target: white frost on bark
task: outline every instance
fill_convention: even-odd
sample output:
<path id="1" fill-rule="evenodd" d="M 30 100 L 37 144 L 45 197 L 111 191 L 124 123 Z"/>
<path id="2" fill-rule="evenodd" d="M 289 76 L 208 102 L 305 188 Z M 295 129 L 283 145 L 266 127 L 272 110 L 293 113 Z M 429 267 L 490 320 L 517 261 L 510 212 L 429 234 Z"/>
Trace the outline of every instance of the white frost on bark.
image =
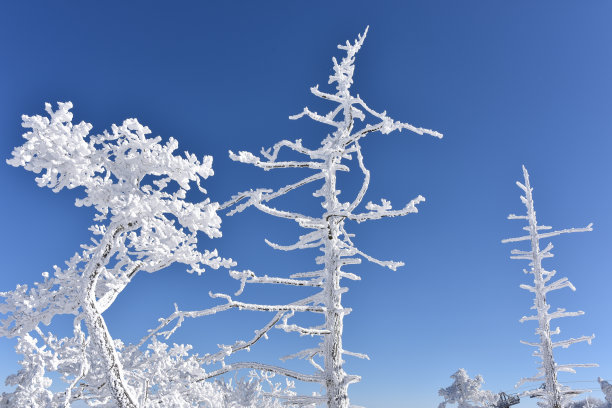
<path id="1" fill-rule="evenodd" d="M 538 225 L 529 177 L 527 170 L 523 165 L 524 183 L 516 182 L 524 193 L 521 199 L 526 208 L 526 215 L 509 215 L 508 219 L 526 220 L 528 224 L 524 229 L 529 233 L 521 237 L 505 239 L 501 243 L 530 241 L 530 249 L 526 251 L 516 249 L 511 251 L 511 259 L 524 259 L 529 260 L 531 269 L 525 272 L 533 275 L 533 286 L 524 284 L 519 287 L 534 293 L 535 298 L 532 308 L 536 311 L 536 315 L 522 316 L 520 322 L 533 320 L 539 322 L 535 333 L 539 338 L 538 342 L 521 342 L 537 348 L 535 354 L 541 361 L 537 376 L 521 379 L 517 386 L 527 382 L 544 382 L 543 387 L 522 394 L 541 398 L 543 407 L 550 408 L 565 408 L 572 397 L 586 390 L 573 390 L 559 383 L 557 376 L 559 372 L 575 372 L 574 368 L 581 367 L 596 367 L 598 364 L 574 364 L 558 365 L 554 359 L 553 349 L 557 347 L 567 348 L 572 344 L 587 341 L 590 345 L 593 335 L 553 342 L 551 336 L 560 333 L 560 328 L 551 331 L 550 324 L 551 320 L 562 317 L 581 316 L 584 312 L 567 312 L 561 308 L 549 313 L 550 307 L 546 299 L 546 293 L 567 287 L 575 291 L 574 286 L 565 277 L 551 282 L 557 271 L 548 271 L 542 267 L 542 260 L 553 256 L 551 251 L 553 246 L 549 243 L 544 249 L 540 249 L 540 240 L 562 234 L 579 232 L 592 231 L 592 223 L 582 228 L 574 228 L 555 231 L 551 231 L 551 227 Z M 543 233 L 539 231 L 550 231 Z"/>

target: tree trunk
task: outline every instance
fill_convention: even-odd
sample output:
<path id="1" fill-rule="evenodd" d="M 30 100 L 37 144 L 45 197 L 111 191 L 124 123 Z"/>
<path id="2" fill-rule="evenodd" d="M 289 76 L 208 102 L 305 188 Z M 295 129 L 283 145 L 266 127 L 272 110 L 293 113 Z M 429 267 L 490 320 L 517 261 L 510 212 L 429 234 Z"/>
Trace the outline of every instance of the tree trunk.
<path id="1" fill-rule="evenodd" d="M 340 284 L 340 276 L 341 262 L 340 249 L 337 242 L 340 231 L 339 225 L 342 221 L 341 217 L 335 216 L 327 216 L 328 238 L 325 245 L 326 263 L 325 261 L 326 278 L 325 289 L 326 325 L 330 333 L 325 336 L 324 343 L 324 362 L 328 408 L 349 408 L 347 376 L 342 366 L 343 362 L 342 355 L 342 341 L 344 310 L 341 303 L 342 295 Z M 329 160 L 329 176 L 327 180 L 326 208 L 329 213 L 334 213 L 338 204 L 336 195 L 334 160 L 332 156 Z"/>
<path id="2" fill-rule="evenodd" d="M 106 244 L 98 249 L 104 248 L 103 253 L 94 257 L 87 266 L 84 273 L 84 278 L 87 282 L 87 287 L 82 305 L 85 317 L 85 321 L 90 338 L 100 354 L 104 371 L 106 374 L 107 384 L 119 408 L 136 408 L 135 398 L 131 394 L 123 377 L 123 369 L 112 338 L 105 323 L 104 319 L 97 309 L 97 303 L 95 293 L 97 280 L 104 264 L 111 252 L 112 248 L 112 242 L 116 237 L 124 228 L 120 226 L 106 239 Z"/>

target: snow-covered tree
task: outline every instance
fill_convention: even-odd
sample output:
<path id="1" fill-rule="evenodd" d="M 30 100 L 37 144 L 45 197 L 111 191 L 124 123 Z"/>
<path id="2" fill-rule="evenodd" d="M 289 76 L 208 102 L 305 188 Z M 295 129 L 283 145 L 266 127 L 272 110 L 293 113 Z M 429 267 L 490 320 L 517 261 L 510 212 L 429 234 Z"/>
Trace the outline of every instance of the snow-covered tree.
<path id="1" fill-rule="evenodd" d="M 449 377 L 454 380 L 450 386 L 439 390 L 438 394 L 445 399 L 437 408 L 446 408 L 446 404 L 457 404 L 457 408 L 483 408 L 495 405 L 498 396 L 490 391 L 480 389 L 484 381 L 481 375 L 477 375 L 474 379 L 470 378 L 465 369 L 462 368 Z"/>
<path id="2" fill-rule="evenodd" d="M 348 289 L 340 285 L 343 279 L 360 280 L 359 276 L 344 269 L 348 265 L 360 263 L 364 259 L 394 270 L 404 263 L 378 260 L 356 247 L 346 229 L 347 221 L 361 222 L 405 215 L 417 212 L 417 205 L 425 199 L 419 195 L 402 208 L 393 210 L 390 202 L 384 199 L 378 204 L 370 202 L 365 205 L 365 211 L 358 209 L 368 188 L 371 174 L 366 167 L 360 143 L 361 139 L 377 132 L 384 134 L 404 129 L 421 135 L 425 134 L 441 138 L 441 133 L 395 121 L 384 112 L 380 113 L 372 109 L 358 96 L 351 95 L 350 90 L 353 80 L 355 56 L 363 44 L 367 31 L 354 42 L 337 47 L 347 52 L 340 62 L 333 58 L 333 73 L 329 79 L 329 84 L 335 84 L 336 93 L 326 93 L 317 86 L 310 89 L 314 95 L 336 105 L 332 110 L 322 115 L 305 108 L 303 112 L 289 118 L 298 119 L 305 116 L 331 127 L 332 133 L 322 140 L 320 147 L 307 147 L 299 140 L 294 141 L 282 140 L 269 149 L 262 149 L 261 158 L 249 152 L 230 153 L 231 159 L 267 170 L 296 168 L 309 169 L 312 173 L 306 177 L 276 190 L 260 188 L 237 194 L 223 206 L 231 209 L 230 216 L 252 206 L 267 214 L 292 221 L 307 230 L 294 245 L 281 245 L 265 240 L 272 248 L 285 251 L 318 248 L 323 254 L 315 259 L 321 268 L 315 271 L 294 273 L 276 277 L 257 274 L 251 271 L 231 271 L 231 276 L 240 282 L 239 295 L 247 284 L 276 284 L 317 288 L 316 293 L 288 304 L 257 304 L 242 302 L 227 294 L 210 294 L 215 298 L 224 299 L 226 303 L 207 310 L 197 311 L 177 311 L 151 333 L 170 334 L 187 317 L 203 316 L 232 308 L 255 311 L 274 312 L 274 317 L 248 341 L 239 341 L 207 357 L 209 362 L 222 362 L 227 356 L 250 347 L 274 327 L 291 333 L 319 337 L 323 340 L 316 346 L 282 358 L 287 359 L 297 358 L 307 360 L 314 369 L 314 373 L 308 374 L 266 364 L 249 362 L 227 363 L 218 370 L 208 374 L 207 378 L 245 368 L 265 370 L 306 382 L 322 384 L 326 391 L 326 396 L 296 396 L 289 398 L 286 402 L 300 404 L 325 404 L 331 408 L 345 408 L 349 406 L 348 386 L 360 380 L 359 376 L 346 373 L 343 367 L 344 355 L 368 359 L 367 355 L 346 350 L 343 344 L 343 319 L 351 311 L 342 304 L 342 296 Z M 323 211 L 315 217 L 288 210 L 278 209 L 270 205 L 272 200 L 310 184 L 319 185 L 313 195 L 320 198 Z M 336 174 L 350 170 L 347 160 L 356 159 L 363 178 L 359 192 L 349 201 L 340 201 Z M 316 313 L 322 317 L 320 324 L 303 326 L 290 321 L 294 316 L 306 312 Z M 292 154 L 304 156 L 304 160 L 280 160 L 284 148 Z M 174 329 L 164 332 L 160 331 L 176 319 L 177 323 Z"/>
<path id="3" fill-rule="evenodd" d="M 174 154 L 179 144 L 172 137 L 163 145 L 160 137 L 146 137 L 151 131 L 134 119 L 127 119 L 121 125 L 97 135 L 89 134 L 92 125 L 84 122 L 72 124 L 72 103 L 60 103 L 57 110 L 46 104 L 47 117 L 23 115 L 23 126 L 30 129 L 24 136 L 26 142 L 14 150 L 8 164 L 40 174 L 36 179 L 38 185 L 58 192 L 63 189 L 80 188 L 85 194 L 76 200 L 75 205 L 95 208 L 94 224 L 89 228 L 96 238 L 68 260 L 65 269 L 55 266 L 53 276 L 43 272 L 43 280 L 30 287 L 19 284 L 15 290 L 1 293 L 0 313 L 6 316 L 0 323 L 0 336 L 19 338 L 17 349 L 24 357 L 20 372 L 6 380 L 17 387 L 16 392 L 3 395 L 4 405 L 14 407 L 68 406 L 74 399 L 95 400 L 109 406 L 130 407 L 143 406 L 149 384 L 159 390 L 165 386 L 145 373 L 138 374 L 138 366 L 151 371 L 156 369 L 152 359 L 165 357 L 162 343 L 152 343 L 153 352 L 147 354 L 133 348 L 122 349 L 118 340 L 112 338 L 103 315 L 138 272 L 155 272 L 174 263 L 186 264 L 191 272 L 202 273 L 207 266 L 214 268 L 234 266 L 233 260 L 219 257 L 215 250 L 201 252 L 197 247 L 199 232 L 212 238 L 221 237 L 218 204 L 206 199 L 196 204 L 186 200 L 186 192 L 195 185 L 205 194 L 200 182 L 212 175 L 212 157 L 206 155 L 201 162 L 192 154 L 186 152 L 184 157 Z M 59 339 L 51 333 L 44 334 L 39 325 L 50 325 L 56 315 L 73 315 L 74 337 Z M 48 389 L 52 380 L 44 375 L 47 371 L 57 371 L 68 385 L 64 392 L 53 393 Z M 184 355 L 174 346 L 172 356 Z M 180 362 L 186 368 L 196 360 Z M 187 387 L 179 382 L 172 387 Z"/>
<path id="4" fill-rule="evenodd" d="M 530 241 L 530 249 L 526 251 L 515 249 L 511 251 L 511 258 L 528 260 L 531 269 L 523 272 L 533 275 L 533 286 L 525 284 L 519 286 L 535 295 L 533 307 L 537 314 L 521 317 L 520 323 L 533 320 L 539 322 L 535 333 L 539 338 L 538 342 L 521 341 L 522 343 L 538 348 L 534 353 L 541 361 L 537 375 L 532 377 L 521 379 L 517 386 L 527 382 L 543 382 L 543 387 L 524 393 L 525 395 L 536 396 L 543 400 L 539 405 L 549 408 L 561 408 L 566 407 L 571 396 L 584 392 L 584 390 L 573 390 L 559 383 L 557 376 L 559 372 L 575 372 L 575 367 L 595 367 L 597 364 L 571 364 L 557 365 L 552 351 L 558 347 L 566 348 L 575 343 L 587 341 L 590 345 L 594 335 L 557 341 L 551 340 L 552 335 L 560 334 L 560 327 L 551 330 L 550 323 L 553 319 L 583 315 L 584 311 L 568 312 L 562 308 L 550 313 L 550 306 L 547 302 L 546 297 L 547 293 L 567 287 L 574 291 L 576 289 L 566 277 L 550 282 L 557 272 L 553 270 L 549 271 L 542 267 L 542 260 L 553 256 L 552 251 L 553 246 L 550 242 L 544 249 L 540 249 L 540 240 L 567 233 L 592 231 L 592 223 L 583 228 L 574 228 L 555 231 L 551 231 L 552 227 L 537 224 L 531 185 L 527 169 L 523 166 L 524 183 L 516 182 L 525 194 L 520 197 L 526 208 L 526 215 L 509 214 L 508 219 L 526 220 L 528 225 L 522 228 L 529 233 L 521 237 L 505 239 L 502 243 Z"/>

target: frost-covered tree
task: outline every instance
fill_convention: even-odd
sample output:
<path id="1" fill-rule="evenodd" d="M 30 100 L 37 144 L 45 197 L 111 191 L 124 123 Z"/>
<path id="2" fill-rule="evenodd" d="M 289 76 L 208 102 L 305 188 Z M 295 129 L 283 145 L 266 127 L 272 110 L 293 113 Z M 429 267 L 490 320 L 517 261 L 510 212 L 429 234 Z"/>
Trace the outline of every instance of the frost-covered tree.
<path id="1" fill-rule="evenodd" d="M 520 323 L 533 320 L 538 323 L 535 333 L 539 338 L 538 342 L 520 341 L 524 344 L 536 347 L 534 355 L 541 360 L 538 372 L 536 376 L 521 379 L 517 386 L 527 382 L 544 382 L 543 387 L 536 390 L 529 391 L 524 394 L 538 397 L 543 400 L 539 405 L 549 408 L 562 408 L 567 405 L 570 397 L 585 391 L 583 390 L 573 390 L 559 383 L 557 376 L 559 372 L 575 372 L 574 367 L 595 367 L 597 364 L 570 364 L 558 365 L 555 360 L 553 350 L 558 347 L 566 348 L 575 343 L 587 341 L 590 345 L 594 335 L 557 341 L 553 341 L 550 337 L 560 333 L 560 327 L 551 330 L 550 323 L 553 319 L 583 315 L 584 311 L 569 312 L 561 308 L 551 313 L 545 296 L 550 292 L 568 287 L 574 292 L 575 288 L 567 278 L 563 278 L 550 282 L 557 272 L 553 270 L 549 271 L 543 268 L 542 260 L 553 256 L 552 251 L 553 246 L 550 242 L 544 249 L 540 249 L 540 240 L 567 233 L 592 231 L 592 223 L 583 228 L 574 228 L 555 231 L 551 231 L 552 227 L 537 224 L 531 185 L 529 181 L 529 174 L 523 165 L 524 183 L 516 183 L 525 194 L 520 197 L 526 208 L 526 215 L 509 214 L 508 219 L 526 220 L 528 225 L 522 228 L 529 233 L 521 237 L 505 239 L 502 243 L 530 241 L 530 249 L 526 251 L 515 249 L 511 251 L 511 259 L 524 259 L 529 261 L 530 270 L 524 270 L 524 273 L 533 275 L 533 285 L 522 284 L 520 287 L 533 293 L 535 298 L 532 308 L 537 312 L 533 315 L 524 316 L 520 319 Z"/>
<path id="2" fill-rule="evenodd" d="M 212 238 L 221 237 L 218 204 L 206 199 L 196 204 L 186 200 L 186 192 L 195 185 L 205 194 L 200 182 L 212 175 L 212 157 L 206 155 L 201 162 L 192 154 L 186 152 L 184 157 L 174 154 L 179 144 L 172 137 L 163 145 L 160 137 L 146 137 L 151 131 L 134 119 L 125 120 L 122 125 L 97 135 L 90 134 L 93 125 L 84 122 L 72 124 L 72 104 L 68 102 L 53 110 L 50 104 L 45 105 L 49 117 L 23 115 L 23 126 L 30 129 L 24 136 L 26 142 L 14 150 L 8 164 L 40 174 L 36 179 L 38 185 L 55 191 L 78 188 L 85 193 L 75 201 L 76 206 L 92 207 L 95 211 L 94 224 L 89 228 L 96 238 L 68 260 L 64 268 L 55 266 L 53 276 L 43 272 L 43 280 L 30 287 L 19 284 L 15 290 L 1 293 L 0 313 L 6 316 L 0 323 L 0 336 L 18 338 L 17 351 L 24 355 L 21 371 L 6 381 L 17 387 L 15 392 L 3 396 L 4 406 L 19 407 L 67 406 L 76 399 L 99 402 L 108 406 L 131 407 L 144 406 L 149 385 L 159 390 L 166 387 L 151 375 L 157 369 L 153 360 L 171 359 L 183 378 L 190 376 L 188 368 L 197 360 L 182 359 L 185 350 L 178 346 L 171 348 L 170 357 L 161 342 L 151 343 L 152 351 L 144 353 L 133 348 L 123 348 L 120 341 L 112 338 L 103 315 L 139 271 L 153 273 L 176 262 L 188 265 L 190 272 L 202 273 L 207 266 L 214 268 L 234 266 L 233 260 L 219 257 L 216 250 L 202 251 L 197 248 L 199 232 Z M 50 325 L 56 315 L 73 315 L 74 337 L 60 339 L 50 333 L 45 334 L 39 325 Z M 54 393 L 49 390 L 51 379 L 44 374 L 50 371 L 56 371 L 68 385 L 64 392 Z M 171 387 L 189 388 L 179 381 Z M 173 394 L 169 390 L 163 398 Z"/>
<path id="3" fill-rule="evenodd" d="M 483 408 L 495 405 L 498 396 L 490 391 L 480 389 L 484 381 L 481 375 L 477 375 L 474 379 L 470 378 L 465 369 L 462 368 L 449 377 L 454 380 L 450 386 L 439 390 L 438 394 L 445 399 L 437 408 L 446 408 L 447 404 L 457 404 L 457 408 Z"/>
<path id="4" fill-rule="evenodd" d="M 281 245 L 265 240 L 274 249 L 286 251 L 317 248 L 322 252 L 315 262 L 321 266 L 319 270 L 307 272 L 297 272 L 283 276 L 259 275 L 251 271 L 231 271 L 231 276 L 242 283 L 236 296 L 244 290 L 246 284 L 275 284 L 316 288 L 316 293 L 287 304 L 257 304 L 242 302 L 227 294 L 210 294 L 215 298 L 225 299 L 226 303 L 207 310 L 197 311 L 177 311 L 151 333 L 171 334 L 186 317 L 198 317 L 233 308 L 255 311 L 274 312 L 274 317 L 248 341 L 239 341 L 207 357 L 209 362 L 222 362 L 227 356 L 250 347 L 274 327 L 293 333 L 322 338 L 318 345 L 285 357 L 305 359 L 313 366 L 314 373 L 297 372 L 279 366 L 250 362 L 228 363 L 218 370 L 207 374 L 207 378 L 245 368 L 265 370 L 302 381 L 321 384 L 327 392 L 322 396 L 293 396 L 286 402 L 298 404 L 325 404 L 331 408 L 345 408 L 349 406 L 348 386 L 360 380 L 359 376 L 346 373 L 343 367 L 344 356 L 368 358 L 365 354 L 348 351 L 343 346 L 343 319 L 351 311 L 342 304 L 342 296 L 348 289 L 340 285 L 342 279 L 359 280 L 359 276 L 344 269 L 347 265 L 358 264 L 364 259 L 394 270 L 404 263 L 378 260 L 357 248 L 346 229 L 347 221 L 361 222 L 405 215 L 417 212 L 417 204 L 425 200 L 420 194 L 401 209 L 393 209 L 390 202 L 384 199 L 378 204 L 370 202 L 365 205 L 365 210 L 357 210 L 369 186 L 370 172 L 366 167 L 360 143 L 363 138 L 377 133 L 386 134 L 404 129 L 421 135 L 426 134 L 440 138 L 440 133 L 392 120 L 385 112 L 380 113 L 372 109 L 358 96 L 351 95 L 350 90 L 353 80 L 355 56 L 363 44 L 367 31 L 354 42 L 337 46 L 347 54 L 339 62 L 333 57 L 333 73 L 329 78 L 329 84 L 335 84 L 336 93 L 326 93 L 317 86 L 310 89 L 314 95 L 337 105 L 323 116 L 306 108 L 302 112 L 289 118 L 298 119 L 305 116 L 332 128 L 332 133 L 326 136 L 319 147 L 307 147 L 299 140 L 294 141 L 282 140 L 269 149 L 262 149 L 261 158 L 249 152 L 230 153 L 231 159 L 267 170 L 296 168 L 309 169 L 311 175 L 276 190 L 259 188 L 235 195 L 225 206 L 231 208 L 230 216 L 252 206 L 267 214 L 294 222 L 307 231 L 292 245 Z M 277 198 L 310 184 L 319 185 L 313 195 L 321 199 L 322 210 L 318 216 L 310 216 L 294 211 L 274 208 L 270 203 Z M 349 172 L 349 159 L 356 159 L 363 178 L 359 192 L 349 201 L 340 201 L 337 180 L 338 172 Z M 294 315 L 309 312 L 322 316 L 319 324 L 304 326 L 291 321 Z M 290 150 L 290 155 L 299 155 L 304 160 L 281 160 L 284 149 Z M 164 332 L 160 331 L 175 320 L 175 328 Z"/>

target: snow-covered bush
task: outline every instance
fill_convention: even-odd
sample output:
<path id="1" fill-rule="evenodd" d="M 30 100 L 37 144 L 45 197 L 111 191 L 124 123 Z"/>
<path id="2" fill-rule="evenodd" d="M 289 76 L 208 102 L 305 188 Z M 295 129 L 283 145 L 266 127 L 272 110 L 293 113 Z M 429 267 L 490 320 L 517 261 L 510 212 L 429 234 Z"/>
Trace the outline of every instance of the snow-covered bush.
<path id="1" fill-rule="evenodd" d="M 489 391 L 480 389 L 484 381 L 481 375 L 477 375 L 474 379 L 470 378 L 465 369 L 462 368 L 449 377 L 454 380 L 450 386 L 439 390 L 438 394 L 445 399 L 437 408 L 446 408 L 447 404 L 456 404 L 457 408 L 484 408 L 495 404 L 497 400 L 497 395 Z"/>

